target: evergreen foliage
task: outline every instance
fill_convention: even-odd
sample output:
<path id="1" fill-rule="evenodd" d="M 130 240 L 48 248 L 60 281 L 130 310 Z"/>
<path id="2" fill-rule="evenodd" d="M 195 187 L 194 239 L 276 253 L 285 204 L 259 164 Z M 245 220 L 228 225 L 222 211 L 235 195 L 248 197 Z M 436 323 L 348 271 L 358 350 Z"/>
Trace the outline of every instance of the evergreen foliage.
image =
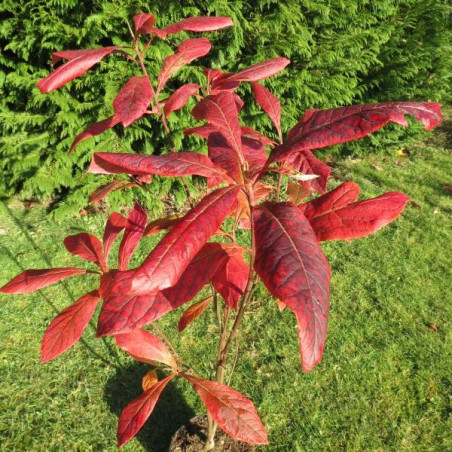
<path id="1" fill-rule="evenodd" d="M 42 96 L 35 83 L 51 71 L 50 57 L 51 51 L 128 44 L 130 40 L 125 23 L 138 11 L 155 13 L 159 27 L 189 16 L 207 15 L 230 16 L 235 24 L 235 28 L 207 34 L 213 45 L 213 51 L 194 65 L 181 70 L 167 85 L 170 90 L 187 81 L 203 83 L 202 67 L 207 65 L 232 72 L 271 57 L 286 56 L 293 61 L 286 72 L 265 84 L 282 100 L 285 127 L 291 127 L 307 108 L 326 108 L 355 103 L 392 100 L 448 100 L 450 65 L 448 54 L 450 8 L 445 0 L 343 0 L 339 1 L 321 0 L 257 0 L 253 1 L 193 0 L 188 2 L 128 0 L 80 2 L 76 0 L 4 0 L 0 6 L 0 160 L 0 196 L 6 197 L 18 192 L 23 197 L 54 200 L 54 213 L 58 219 L 74 213 L 88 204 L 89 193 L 111 178 L 89 175 L 85 171 L 93 151 L 112 151 L 120 149 L 128 152 L 157 153 L 168 144 L 159 124 L 146 117 L 127 129 L 118 126 L 98 137 L 84 141 L 71 155 L 66 154 L 73 138 L 89 124 L 112 115 L 112 99 L 135 70 L 118 55 L 110 55 L 93 70 L 59 90 Z M 138 197 L 147 208 L 157 213 L 164 208 L 158 197 L 166 195 L 179 202 L 184 200 L 183 188 L 174 182 L 156 177 L 146 192 L 134 189 L 109 195 L 108 201 L 114 207 Z M 199 144 L 196 138 L 183 136 L 182 130 L 195 124 L 187 115 L 176 113 L 169 118 L 176 145 L 189 151 Z M 376 134 L 360 144 L 360 148 L 388 146 L 394 140 L 408 139 L 413 130 L 394 128 Z M 150 74 L 188 33 L 153 45 L 155 61 L 149 63 Z M 242 93 L 252 107 L 245 121 L 271 134 L 270 123 L 247 93 Z"/>

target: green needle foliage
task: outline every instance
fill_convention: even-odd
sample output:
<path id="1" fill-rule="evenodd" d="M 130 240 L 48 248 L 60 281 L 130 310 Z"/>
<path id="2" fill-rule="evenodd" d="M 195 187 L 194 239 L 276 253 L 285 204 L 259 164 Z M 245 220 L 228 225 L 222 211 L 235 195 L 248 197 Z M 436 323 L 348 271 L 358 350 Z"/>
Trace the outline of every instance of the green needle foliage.
<path id="1" fill-rule="evenodd" d="M 57 219 L 74 214 L 87 205 L 90 192 L 111 178 L 88 175 L 85 171 L 93 150 L 102 151 L 124 150 L 129 152 L 158 153 L 168 144 L 159 124 L 147 118 L 126 129 L 119 126 L 97 138 L 85 141 L 73 154 L 66 154 L 74 137 L 89 124 L 112 115 L 112 99 L 132 74 L 121 56 L 112 55 L 83 77 L 46 96 L 40 94 L 35 82 L 51 71 L 50 55 L 52 51 L 127 44 L 131 39 L 124 31 L 124 22 L 138 12 L 154 12 L 159 19 L 158 27 L 189 16 L 212 15 L 231 17 L 235 24 L 233 31 L 208 33 L 214 50 L 196 66 L 181 70 L 168 85 L 171 90 L 186 82 L 203 82 L 202 67 L 207 66 L 235 71 L 268 58 L 284 55 L 292 60 L 290 71 L 268 82 L 267 86 L 283 101 L 283 124 L 291 127 L 307 108 L 326 108 L 355 103 L 398 100 L 447 100 L 450 69 L 450 31 L 448 27 L 450 8 L 445 0 L 350 0 L 334 1 L 286 0 L 256 0 L 252 1 L 194 0 L 189 2 L 126 0 L 117 1 L 101 0 L 82 2 L 75 0 L 4 0 L 0 6 L 0 192 L 0 196 L 7 197 L 19 193 L 21 197 L 52 201 L 52 211 Z M 165 206 L 158 198 L 166 197 L 177 203 L 184 201 L 184 190 L 177 182 L 156 177 L 147 192 L 132 189 L 110 195 L 108 199 L 113 208 L 136 198 L 157 214 Z M 341 147 L 332 152 L 358 153 L 371 145 L 375 149 L 385 148 L 393 143 L 420 137 L 419 128 L 402 129 L 393 127 L 352 146 Z M 175 114 L 169 119 L 177 148 L 190 150 L 199 143 L 195 138 L 183 137 L 182 130 L 195 124 Z M 271 131 L 270 123 L 256 106 L 246 121 L 261 131 Z M 172 51 L 164 40 L 153 46 L 156 66 Z M 189 35 L 169 38 L 177 44 Z M 250 103 L 252 97 L 242 92 Z M 153 73 L 152 61 L 148 70 Z"/>

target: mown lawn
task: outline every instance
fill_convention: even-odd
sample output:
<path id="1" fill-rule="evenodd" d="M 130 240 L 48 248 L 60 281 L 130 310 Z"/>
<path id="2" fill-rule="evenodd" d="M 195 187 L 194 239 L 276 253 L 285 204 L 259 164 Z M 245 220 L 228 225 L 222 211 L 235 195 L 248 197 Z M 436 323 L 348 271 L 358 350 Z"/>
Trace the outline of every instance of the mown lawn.
<path id="1" fill-rule="evenodd" d="M 331 242 L 323 245 L 333 271 L 329 331 L 323 362 L 308 374 L 301 374 L 295 320 L 288 310 L 279 313 L 275 302 L 263 288 L 258 293 L 241 335 L 242 356 L 231 384 L 252 398 L 269 432 L 270 446 L 261 450 L 296 451 L 452 451 L 452 444 L 448 422 L 448 396 L 450 392 L 450 351 L 448 323 L 450 319 L 450 234 L 451 192 L 443 187 L 452 185 L 450 156 L 443 131 L 433 140 L 411 146 L 403 152 L 345 160 L 335 163 L 333 185 L 352 179 L 362 187 L 362 198 L 372 197 L 393 190 L 403 191 L 412 199 L 401 218 L 375 235 L 351 242 Z M 118 350 L 111 339 L 95 340 L 93 325 L 88 328 L 81 342 L 53 362 L 43 365 L 39 361 L 40 339 L 47 325 L 58 312 L 96 283 L 94 276 L 84 280 L 76 277 L 35 294 L 0 297 L 0 451 L 113 451 L 118 417 L 123 407 L 141 392 L 140 380 L 149 367 L 137 363 Z M 44 207 L 25 208 L 19 201 L 0 206 L 0 286 L 25 268 L 77 265 L 81 262 L 65 251 L 61 242 L 66 235 L 84 231 L 101 234 L 106 215 L 89 215 L 64 224 L 55 224 L 46 216 Z M 186 420 L 203 409 L 193 390 L 185 382 L 172 380 L 155 412 L 138 436 L 124 447 L 124 451 L 158 451 L 167 449 L 171 434 Z M 158 322 L 171 338 L 180 354 L 207 377 L 211 369 L 203 357 L 216 355 L 214 316 L 210 311 L 179 336 L 176 329 L 180 309 Z M 149 239 L 136 256 L 137 263 L 152 243 Z"/>

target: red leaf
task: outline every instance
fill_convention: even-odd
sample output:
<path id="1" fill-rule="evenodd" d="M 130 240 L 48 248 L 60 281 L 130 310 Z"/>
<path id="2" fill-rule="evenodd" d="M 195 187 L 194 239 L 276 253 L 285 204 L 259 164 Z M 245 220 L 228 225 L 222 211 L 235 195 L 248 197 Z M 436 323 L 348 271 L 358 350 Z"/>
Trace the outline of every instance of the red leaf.
<path id="1" fill-rule="evenodd" d="M 403 126 L 407 126 L 405 114 L 409 114 L 423 123 L 426 130 L 430 130 L 441 123 L 441 110 L 439 104 L 430 102 L 423 103 L 419 102 L 387 102 L 374 104 L 350 106 L 327 110 L 308 110 L 299 122 L 289 133 L 285 143 L 275 148 L 270 157 L 270 163 L 281 160 L 293 153 L 311 149 L 315 149 L 359 139 L 379 129 L 391 121 Z"/>
<path id="2" fill-rule="evenodd" d="M 109 217 L 106 225 L 105 230 L 103 237 L 103 244 L 105 261 L 107 264 L 109 254 L 112 246 L 115 240 L 119 234 L 125 227 L 127 223 L 127 219 L 122 215 L 114 211 Z"/>
<path id="3" fill-rule="evenodd" d="M 178 33 L 182 31 L 189 31 L 198 32 L 213 31 L 232 26 L 234 25 L 232 21 L 229 17 L 209 17 L 191 17 L 175 23 L 167 27 L 163 31 L 167 34 L 171 34 Z"/>
<path id="4" fill-rule="evenodd" d="M 156 319 L 173 308 L 168 300 L 157 291 L 173 286 L 177 282 L 192 260 L 205 244 L 208 239 L 216 232 L 223 221 L 234 209 L 241 186 L 232 186 L 216 190 L 208 195 L 179 222 L 168 233 L 154 249 L 140 267 L 134 270 L 118 272 L 111 276 L 112 280 L 106 286 L 103 295 L 104 303 L 99 320 L 98 331 L 98 336 L 121 333 L 146 324 Z"/>
<path id="5" fill-rule="evenodd" d="M 115 180 L 99 187 L 91 193 L 89 200 L 90 203 L 95 203 L 100 201 L 106 197 L 109 193 L 115 190 L 122 185 L 126 184 L 127 181 L 123 180 Z"/>
<path id="6" fill-rule="evenodd" d="M 264 167 L 267 160 L 267 157 L 263 143 L 260 141 L 255 139 L 242 136 L 242 150 L 246 161 L 248 165 L 248 172 L 250 179 L 260 172 Z"/>
<path id="7" fill-rule="evenodd" d="M 138 202 L 136 202 L 134 207 L 128 217 L 123 237 L 119 247 L 118 266 L 119 270 L 126 270 L 133 252 L 141 239 L 147 224 L 147 215 L 146 213 Z"/>
<path id="8" fill-rule="evenodd" d="M 137 293 L 149 293 L 173 286 L 178 280 L 193 258 L 201 249 L 209 238 L 216 232 L 223 221 L 232 211 L 241 186 L 231 186 L 218 189 L 208 195 L 179 222 L 178 222 L 160 242 L 137 270 L 131 281 L 131 289 Z"/>
<path id="9" fill-rule="evenodd" d="M 255 65 L 249 67 L 237 73 L 227 76 L 224 80 L 230 81 L 252 82 L 264 79 L 272 76 L 276 74 L 282 70 L 290 63 L 289 59 L 282 57 L 278 57 L 261 62 Z"/>
<path id="10" fill-rule="evenodd" d="M 240 182 L 241 178 L 241 169 L 235 153 L 234 151 L 222 134 L 218 132 L 212 132 L 208 137 L 208 153 L 211 160 L 215 165 L 223 169 L 234 181 Z M 217 178 L 213 180 L 209 180 L 209 187 L 214 186 L 222 182 L 221 178 Z"/>
<path id="11" fill-rule="evenodd" d="M 182 274 L 175 285 L 162 291 L 162 295 L 170 302 L 173 309 L 174 309 L 193 299 L 204 286 L 210 281 L 221 265 L 223 265 L 228 256 L 221 244 L 217 243 L 206 243 L 193 259 Z"/>
<path id="12" fill-rule="evenodd" d="M 41 92 L 42 93 L 47 93 L 56 89 L 57 89 L 70 81 L 81 76 L 106 56 L 121 48 L 117 46 L 95 49 L 58 52 L 54 52 L 54 56 L 64 58 L 71 58 L 69 61 L 62 65 L 46 77 L 38 82 L 37 85 Z"/>
<path id="13" fill-rule="evenodd" d="M 255 98 L 258 104 L 270 118 L 277 131 L 281 142 L 282 141 L 281 126 L 281 107 L 279 99 L 273 95 L 270 91 L 256 82 L 253 82 L 252 86 Z"/>
<path id="14" fill-rule="evenodd" d="M 297 207 L 290 203 L 266 203 L 254 208 L 256 251 L 255 269 L 272 295 L 279 299 L 289 307 L 295 314 L 297 318 L 303 371 L 308 371 L 321 361 L 326 336 L 329 305 L 329 295 L 330 273 L 328 263 L 308 221 Z"/>
<path id="15" fill-rule="evenodd" d="M 327 240 L 350 239 L 363 237 L 375 232 L 392 221 L 400 215 L 409 199 L 406 195 L 396 192 L 390 192 L 375 198 L 352 203 L 359 193 L 359 188 L 356 184 L 349 182 L 343 184 L 332 191 L 309 202 L 302 206 L 305 215 L 309 220 L 314 230 L 318 240 L 323 241 Z"/>
<path id="16" fill-rule="evenodd" d="M 147 226 L 143 235 L 146 237 L 154 235 L 164 230 L 169 229 L 176 224 L 182 219 L 182 216 L 175 216 L 170 217 L 158 219 L 151 221 Z"/>
<path id="17" fill-rule="evenodd" d="M 167 81 L 177 70 L 193 61 L 195 59 L 205 55 L 211 50 L 211 45 L 208 39 L 204 38 L 197 38 L 193 39 L 189 39 L 180 44 L 175 53 L 169 56 L 164 60 L 162 68 L 158 76 L 158 84 L 157 93 L 159 93 Z"/>
<path id="18" fill-rule="evenodd" d="M 184 129 L 184 134 L 187 135 L 191 135 L 193 134 L 205 139 L 208 139 L 209 135 L 214 132 L 217 132 L 217 129 L 211 125 L 207 124 L 202 126 L 197 127 Z"/>
<path id="19" fill-rule="evenodd" d="M 72 144 L 70 148 L 69 153 L 71 153 L 81 141 L 98 135 L 113 127 L 120 122 L 119 118 L 113 116 L 99 122 L 89 125 L 84 131 L 77 135 Z"/>
<path id="20" fill-rule="evenodd" d="M 312 152 L 308 151 L 304 151 L 291 155 L 284 161 L 284 165 L 286 165 L 301 173 L 308 175 L 317 175 L 318 177 L 309 181 L 305 181 L 301 184 L 312 190 L 322 194 L 326 192 L 327 188 L 327 181 L 330 176 L 331 169 L 327 164 L 316 158 Z"/>
<path id="21" fill-rule="evenodd" d="M 41 344 L 41 362 L 44 363 L 53 359 L 68 349 L 78 341 L 93 315 L 101 295 L 96 290 L 82 296 L 73 304 L 62 311 L 51 323 L 45 331 Z"/>
<path id="22" fill-rule="evenodd" d="M 192 111 L 192 115 L 199 120 L 206 120 L 221 133 L 237 155 L 241 164 L 243 164 L 244 160 L 242 152 L 241 139 L 241 131 L 238 119 L 238 113 L 233 94 L 226 92 L 222 92 L 216 95 L 211 95 L 200 101 Z"/>
<path id="23" fill-rule="evenodd" d="M 78 234 L 66 237 L 63 242 L 65 247 L 69 252 L 78 256 L 87 261 L 93 262 L 100 267 L 102 271 L 106 271 L 106 267 L 103 255 L 102 245 L 99 239 L 91 234 L 87 233 L 80 233 Z"/>
<path id="24" fill-rule="evenodd" d="M 201 88 L 200 85 L 194 83 L 190 83 L 184 85 L 179 88 L 166 100 L 164 108 L 164 113 L 167 118 L 172 112 L 180 109 L 185 106 L 191 96 Z"/>
<path id="25" fill-rule="evenodd" d="M 142 34 L 148 34 L 152 32 L 153 26 L 155 22 L 155 15 L 142 13 L 134 16 L 133 19 L 135 27 L 135 36 Z"/>
<path id="26" fill-rule="evenodd" d="M 271 146 L 275 144 L 275 142 L 266 136 L 258 132 L 252 128 L 250 127 L 243 126 L 241 127 L 242 137 L 252 138 L 252 139 L 260 141 L 264 146 L 270 145 Z"/>
<path id="27" fill-rule="evenodd" d="M 223 245 L 223 249 L 227 252 L 228 256 L 217 271 L 215 273 L 212 279 L 212 284 L 214 288 L 223 298 L 227 305 L 236 310 L 238 305 L 238 301 L 243 294 L 246 288 L 250 271 L 248 266 L 243 257 L 243 249 L 234 245 Z"/>
<path id="28" fill-rule="evenodd" d="M 180 333 L 191 323 L 203 313 L 208 307 L 213 300 L 213 296 L 210 296 L 194 304 L 184 312 L 178 323 L 178 329 Z"/>
<path id="29" fill-rule="evenodd" d="M 103 290 L 104 296 L 104 302 L 99 317 L 96 336 L 100 337 L 111 334 L 126 333 L 150 323 L 156 320 L 173 309 L 171 303 L 159 292 L 142 295 L 136 295 L 128 293 L 109 294 L 108 289 Z M 112 283 L 119 283 L 118 278 L 112 280 Z M 127 278 L 129 275 L 123 275 Z"/>
<path id="30" fill-rule="evenodd" d="M 118 174 L 149 175 L 147 174 L 175 177 L 190 175 L 194 174 L 206 177 L 218 177 L 224 180 L 226 174 L 221 168 L 216 166 L 207 156 L 193 152 L 180 152 L 162 155 L 151 155 L 108 153 L 95 153 L 88 171 L 97 174 Z"/>
<path id="31" fill-rule="evenodd" d="M 226 385 L 185 374 L 181 374 L 194 388 L 205 405 L 209 413 L 221 429 L 234 439 L 253 444 L 268 444 L 267 434 L 252 402 L 240 393 Z"/>
<path id="32" fill-rule="evenodd" d="M 175 375 L 173 374 L 156 383 L 153 386 L 127 405 L 127 406 L 123 411 L 119 420 L 117 435 L 118 448 L 134 437 L 146 421 L 152 412 L 156 404 L 161 393 L 169 382 Z"/>
<path id="33" fill-rule="evenodd" d="M 29 270 L 27 270 L 18 275 L 1 288 L 0 287 L 0 292 L 15 294 L 21 294 L 30 293 L 53 284 L 68 277 L 81 274 L 89 273 L 89 271 L 84 269 L 71 267 L 65 267 L 63 268 Z"/>
<path id="34" fill-rule="evenodd" d="M 125 85 L 114 99 L 113 106 L 115 112 L 115 116 L 123 123 L 124 127 L 129 126 L 144 115 L 151 101 L 153 89 L 148 77 L 144 76 L 133 76 Z"/>
<path id="35" fill-rule="evenodd" d="M 154 366 L 156 361 L 167 365 L 176 370 L 177 369 L 177 365 L 174 359 L 164 343 L 156 336 L 145 330 L 137 328 L 129 333 L 115 335 L 115 339 L 119 347 L 129 353 L 132 357 L 138 361 L 148 363 Z"/>

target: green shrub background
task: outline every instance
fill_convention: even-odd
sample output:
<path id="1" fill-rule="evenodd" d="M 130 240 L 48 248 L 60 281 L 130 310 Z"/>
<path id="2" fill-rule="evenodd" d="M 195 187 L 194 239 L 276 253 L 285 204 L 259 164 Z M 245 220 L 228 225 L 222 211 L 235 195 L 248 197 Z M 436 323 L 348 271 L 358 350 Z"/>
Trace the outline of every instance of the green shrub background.
<path id="1" fill-rule="evenodd" d="M 202 67 L 209 66 L 234 71 L 268 58 L 285 55 L 293 62 L 282 74 L 265 83 L 282 100 L 284 129 L 288 131 L 307 108 L 327 108 L 354 103 L 401 100 L 450 101 L 450 79 L 450 8 L 445 0 L 383 0 L 379 1 L 347 0 L 314 1 L 304 0 L 261 0 L 247 1 L 204 0 L 180 2 L 168 1 L 96 0 L 88 2 L 73 0 L 4 0 L 0 6 L 0 195 L 4 198 L 19 193 L 21 197 L 52 201 L 51 210 L 58 220 L 75 213 L 87 205 L 90 192 L 111 179 L 85 174 L 93 150 L 157 153 L 168 144 L 157 121 L 147 118 L 126 129 L 119 126 L 95 139 L 84 141 L 73 154 L 66 154 L 74 137 L 89 124 L 112 115 L 112 99 L 130 76 L 139 72 L 117 55 L 106 58 L 97 68 L 55 92 L 42 96 L 35 83 L 51 71 L 50 53 L 57 50 L 130 44 L 130 35 L 124 22 L 138 12 L 152 12 L 157 18 L 158 27 L 190 16 L 205 15 L 231 16 L 235 24 L 235 28 L 206 34 L 214 46 L 209 56 L 182 70 L 167 85 L 171 90 L 186 81 L 203 82 Z M 132 190 L 111 194 L 108 201 L 113 207 L 137 197 L 156 214 L 164 208 L 158 196 L 169 196 L 180 202 L 184 197 L 182 187 L 170 179 L 155 178 L 147 192 Z M 336 147 L 333 151 L 343 154 L 372 152 L 419 138 L 420 127 L 405 129 L 390 127 L 357 144 Z M 196 124 L 185 112 L 178 112 L 169 119 L 179 149 L 193 150 L 201 144 L 196 139 L 184 137 L 181 130 Z M 151 73 L 155 74 L 162 61 L 189 34 L 172 36 L 167 42 L 158 40 L 152 50 Z M 272 133 L 269 121 L 253 103 L 248 88 L 244 86 L 241 93 L 251 106 L 241 119 L 262 131 Z"/>

